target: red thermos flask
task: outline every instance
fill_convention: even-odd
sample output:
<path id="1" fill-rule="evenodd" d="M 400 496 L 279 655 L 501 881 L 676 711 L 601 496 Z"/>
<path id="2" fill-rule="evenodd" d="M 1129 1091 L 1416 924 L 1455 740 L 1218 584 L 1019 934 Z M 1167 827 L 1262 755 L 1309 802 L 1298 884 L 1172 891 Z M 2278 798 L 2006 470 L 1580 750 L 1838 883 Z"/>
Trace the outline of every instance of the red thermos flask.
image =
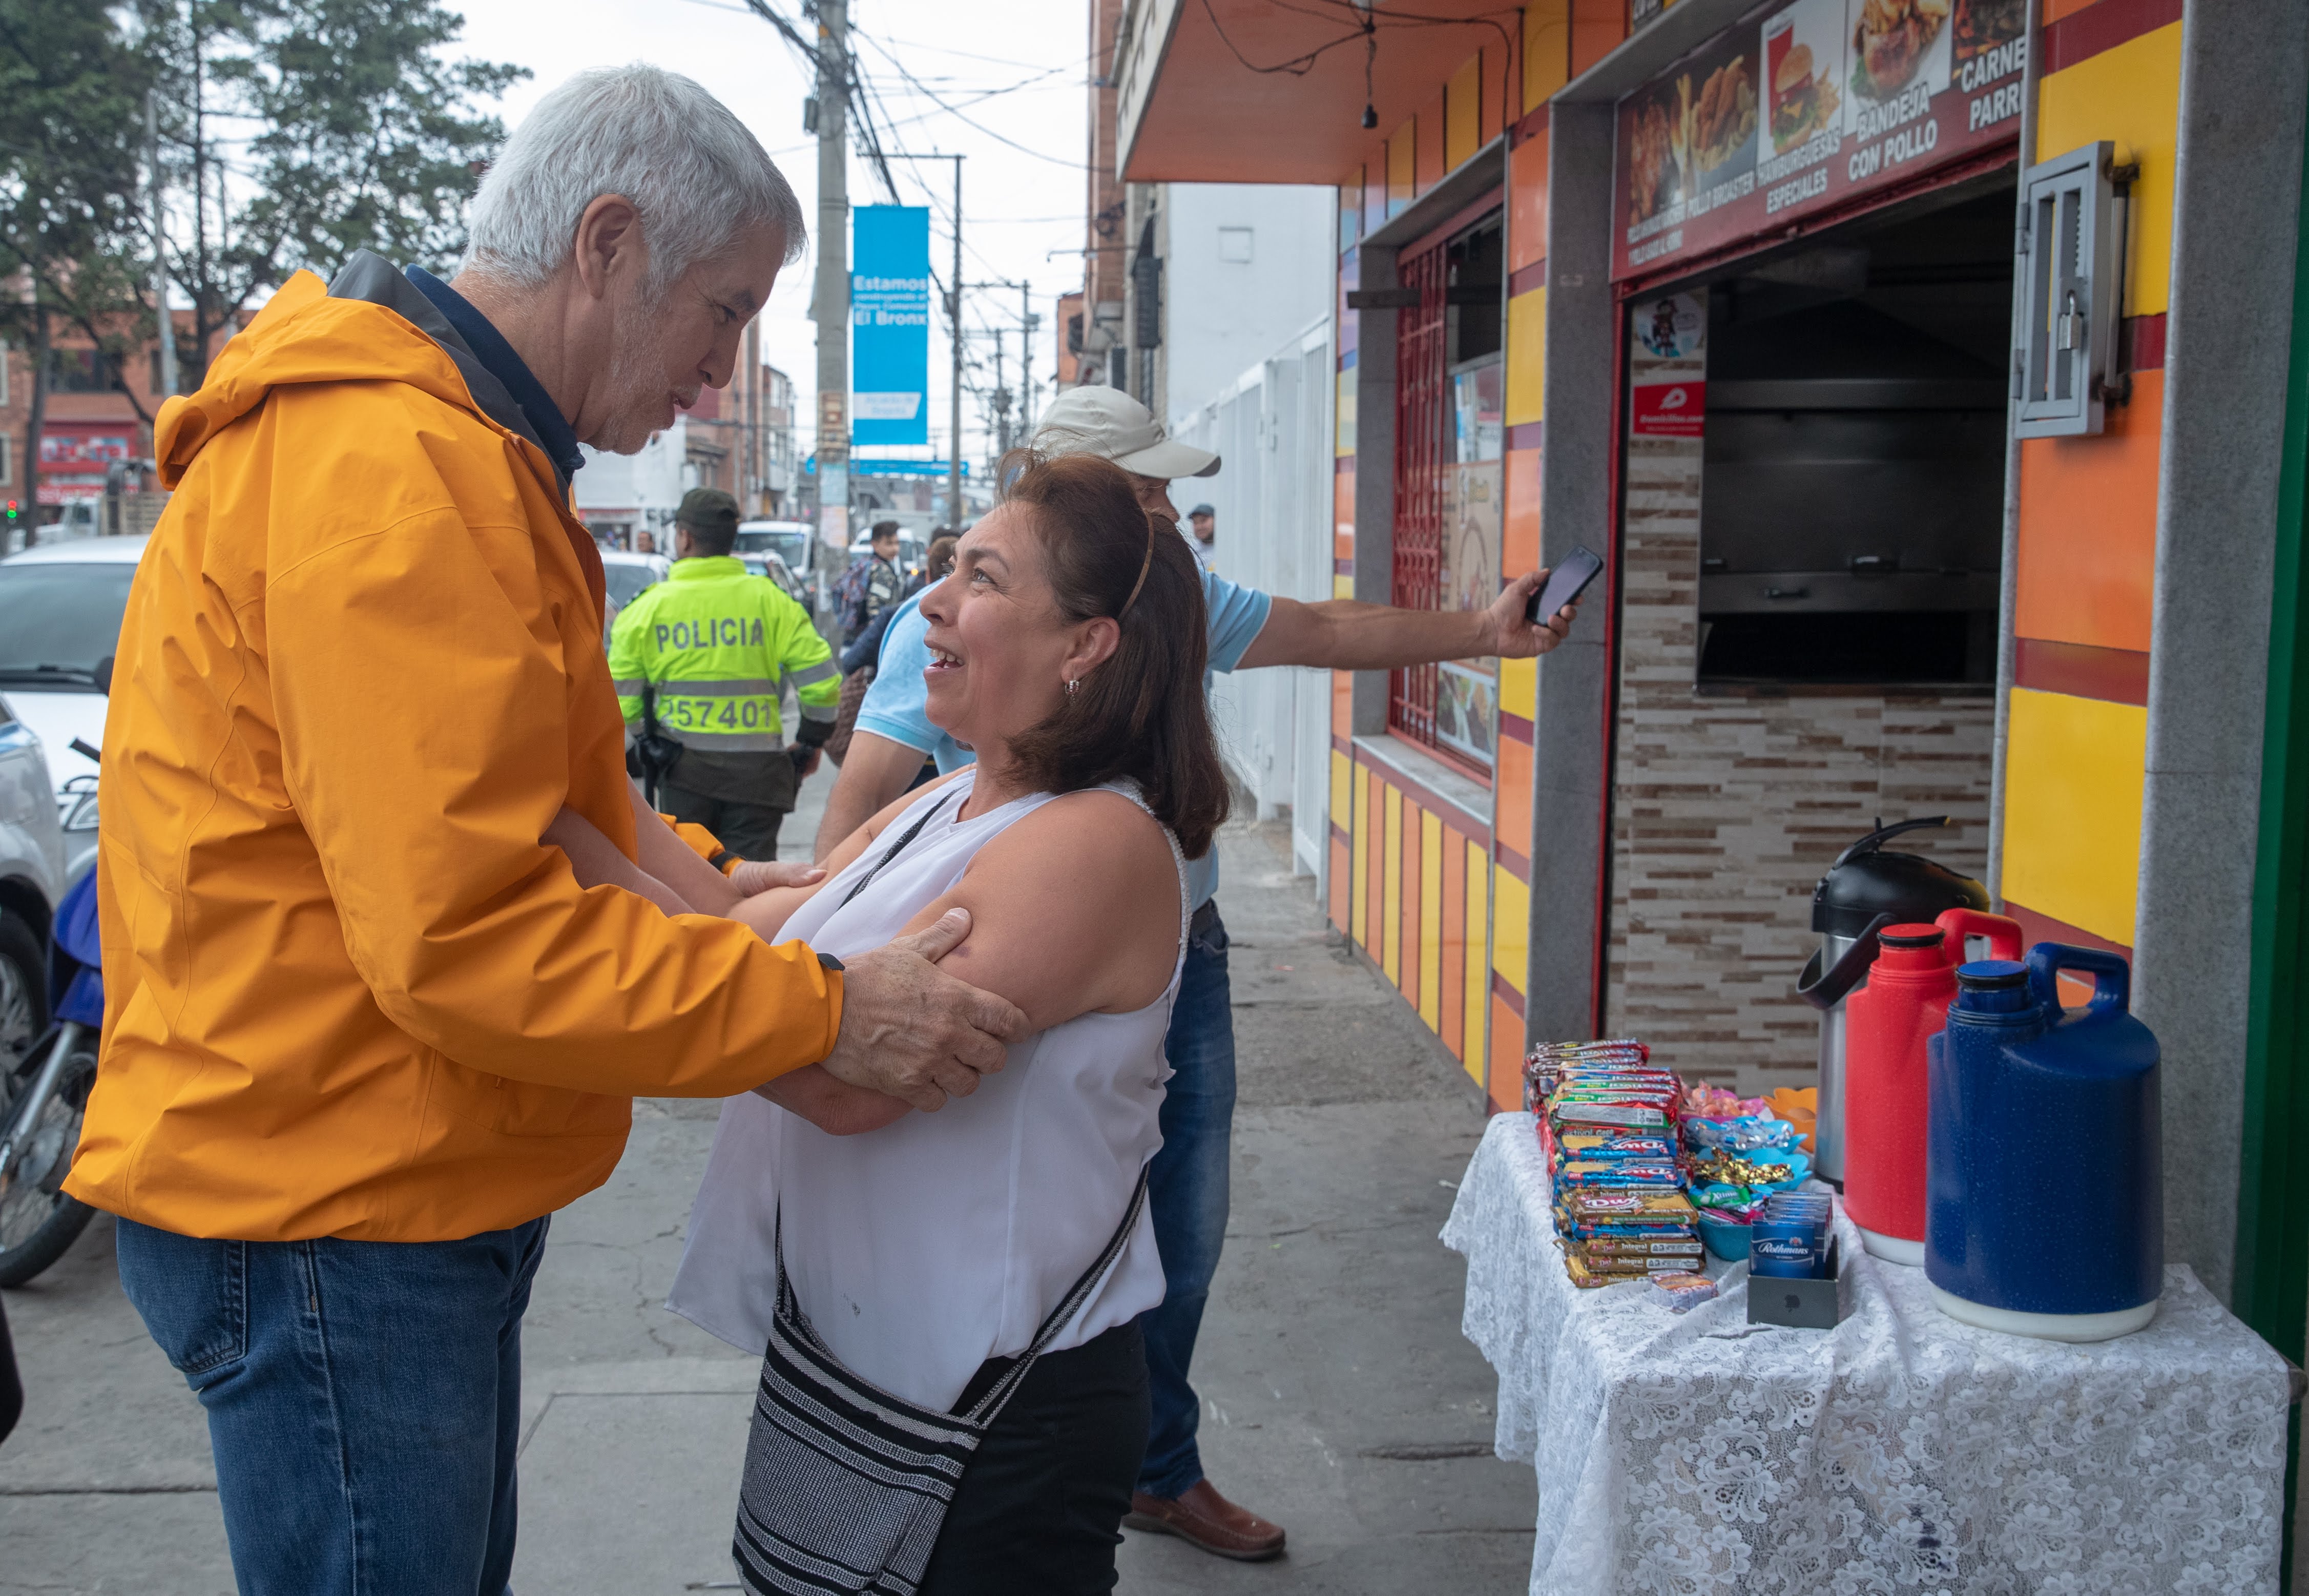
<path id="1" fill-rule="evenodd" d="M 1943 912 L 1933 924 L 1888 924 L 1878 932 L 1880 950 L 1864 984 L 1846 998 L 1846 1210 L 1872 1254 L 1898 1263 L 1923 1265 L 1926 1229 L 1927 1041 L 1946 1026 L 1949 1006 L 1957 994 L 1956 967 L 1966 961 L 1967 936 L 1988 938 L 1991 958 L 2019 959 L 2023 929 L 2008 917 L 1960 908 Z"/>

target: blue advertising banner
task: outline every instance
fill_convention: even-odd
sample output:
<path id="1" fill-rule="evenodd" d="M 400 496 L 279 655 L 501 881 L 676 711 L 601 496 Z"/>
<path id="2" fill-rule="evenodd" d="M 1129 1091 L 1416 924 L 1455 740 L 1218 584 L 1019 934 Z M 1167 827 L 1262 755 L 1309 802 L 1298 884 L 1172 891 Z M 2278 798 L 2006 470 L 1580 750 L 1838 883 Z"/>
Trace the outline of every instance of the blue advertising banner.
<path id="1" fill-rule="evenodd" d="M 930 279 L 929 213 L 926 207 L 867 206 L 853 211 L 852 447 L 922 445 L 930 441 L 927 395 Z"/>

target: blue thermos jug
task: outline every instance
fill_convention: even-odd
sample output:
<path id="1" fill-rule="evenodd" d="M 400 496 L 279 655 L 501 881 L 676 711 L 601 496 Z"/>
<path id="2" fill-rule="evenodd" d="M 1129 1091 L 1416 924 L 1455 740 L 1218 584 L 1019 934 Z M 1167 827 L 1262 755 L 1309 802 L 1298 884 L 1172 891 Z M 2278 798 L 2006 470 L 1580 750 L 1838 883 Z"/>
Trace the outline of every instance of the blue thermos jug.
<path id="1" fill-rule="evenodd" d="M 2130 967 L 2115 954 L 2048 942 L 2036 945 L 2025 963 L 1993 959 L 1961 965 L 1946 1028 L 1928 1042 L 1927 1219 L 1926 1273 L 1936 1305 L 1955 1319 L 1984 1328 L 2067 1341 L 2104 1340 L 2143 1328 L 2154 1315 L 2164 1281 L 2158 1045 L 2152 1033 L 2129 1012 Z M 2057 995 L 2061 970 L 2090 974 L 2096 987 L 2087 1008 L 2064 1011 Z"/>

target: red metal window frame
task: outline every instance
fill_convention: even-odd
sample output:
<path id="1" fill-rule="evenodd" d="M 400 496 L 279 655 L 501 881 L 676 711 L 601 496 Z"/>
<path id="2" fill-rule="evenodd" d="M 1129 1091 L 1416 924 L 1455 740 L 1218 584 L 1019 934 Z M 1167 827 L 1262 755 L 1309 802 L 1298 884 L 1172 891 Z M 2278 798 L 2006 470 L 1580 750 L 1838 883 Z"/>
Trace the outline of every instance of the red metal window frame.
<path id="1" fill-rule="evenodd" d="M 1398 262 L 1398 283 L 1418 294 L 1418 303 L 1397 313 L 1397 410 L 1394 471 L 1395 512 L 1392 549 L 1391 602 L 1397 607 L 1427 610 L 1440 608 L 1446 437 L 1448 240 Z M 1438 668 L 1428 664 L 1391 672 L 1388 718 L 1390 729 L 1422 746 L 1440 751 L 1434 728 Z"/>

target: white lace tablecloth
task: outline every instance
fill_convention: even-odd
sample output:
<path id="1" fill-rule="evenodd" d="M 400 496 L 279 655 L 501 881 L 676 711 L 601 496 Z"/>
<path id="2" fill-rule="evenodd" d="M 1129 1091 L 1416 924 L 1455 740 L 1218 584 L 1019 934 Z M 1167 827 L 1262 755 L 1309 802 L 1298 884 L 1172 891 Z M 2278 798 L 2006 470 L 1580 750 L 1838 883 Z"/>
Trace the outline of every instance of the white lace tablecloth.
<path id="1" fill-rule="evenodd" d="M 1468 1260 L 1464 1331 L 1499 1372 L 1497 1454 L 1535 1466 L 1539 1488 L 1532 1596 L 1600 1596 L 1605 1592 L 1838 1593 L 2265 1592 L 2278 1586 L 2288 1388 L 2285 1362 L 2180 1267 L 2171 1268 L 2158 1315 L 2147 1330 L 2107 1343 L 2077 1346 L 1975 1331 L 1932 1307 L 1923 1272 L 1869 1258 L 1838 1210 L 1846 1269 L 1855 1271 L 1851 1313 L 1833 1332 L 1747 1324 L 1745 1264 L 1728 1271 L 1718 1297 L 1678 1317 L 1634 1282 L 1584 1292 L 1570 1286 L 1554 1241 L 1547 1172 L 1528 1114 L 1495 1116 L 1467 1172 L 1442 1239 Z"/>

